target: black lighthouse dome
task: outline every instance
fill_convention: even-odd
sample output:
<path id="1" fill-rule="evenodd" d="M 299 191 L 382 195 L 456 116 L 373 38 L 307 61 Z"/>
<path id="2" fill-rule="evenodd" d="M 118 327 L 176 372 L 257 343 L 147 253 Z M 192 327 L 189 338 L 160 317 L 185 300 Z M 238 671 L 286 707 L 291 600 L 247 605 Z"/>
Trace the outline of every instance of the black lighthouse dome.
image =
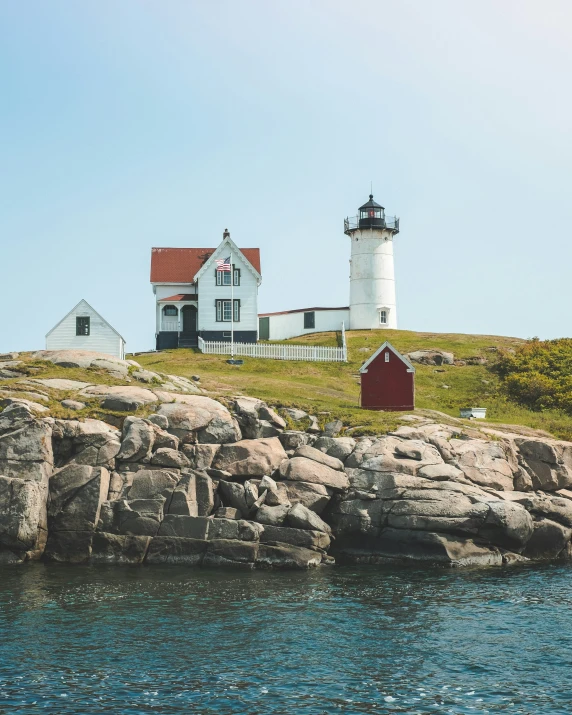
<path id="1" fill-rule="evenodd" d="M 385 208 L 373 200 L 373 194 L 370 194 L 368 202 L 367 202 L 359 208 L 359 228 L 375 228 L 373 227 L 383 228 L 386 226 L 385 219 Z"/>

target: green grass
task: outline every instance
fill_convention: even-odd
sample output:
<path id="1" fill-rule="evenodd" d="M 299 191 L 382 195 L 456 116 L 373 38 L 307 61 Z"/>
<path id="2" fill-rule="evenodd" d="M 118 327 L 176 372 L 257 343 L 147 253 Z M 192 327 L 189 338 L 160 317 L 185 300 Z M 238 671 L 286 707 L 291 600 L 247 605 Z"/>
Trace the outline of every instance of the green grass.
<path id="1" fill-rule="evenodd" d="M 479 335 L 421 333 L 406 331 L 355 331 L 347 333 L 349 363 L 319 363 L 245 358 L 242 366 L 228 366 L 225 356 L 203 355 L 197 351 L 184 349 L 137 355 L 136 360 L 148 370 L 190 377 L 196 374 L 201 377 L 201 385 L 211 396 L 224 400 L 238 394 L 253 396 L 280 407 L 298 407 L 317 415 L 321 423 L 340 418 L 348 426 L 360 428 L 358 434 L 381 433 L 399 426 L 401 414 L 360 410 L 359 405 L 359 367 L 386 338 L 401 352 L 435 348 L 454 353 L 456 360 L 486 359 L 488 364 L 470 364 L 439 367 L 416 365 L 416 406 L 418 411 L 438 411 L 451 418 L 458 418 L 459 408 L 472 406 L 487 407 L 487 423 L 520 426 L 548 432 L 562 439 L 572 440 L 572 417 L 559 410 L 532 411 L 509 400 L 502 388 L 501 379 L 491 368 L 497 359 L 497 351 L 516 349 L 526 342 L 515 338 Z M 95 383 L 115 385 L 125 384 L 124 380 L 114 378 L 102 370 L 59 367 L 46 362 L 30 360 L 23 355 L 29 377 L 61 377 Z M 78 419 L 89 416 L 107 419 L 96 400 L 89 400 L 85 410 L 74 412 L 61 407 L 59 401 L 65 397 L 78 398 L 74 393 L 61 393 L 38 387 L 50 395 L 50 407 L 54 416 Z M 293 343 L 337 346 L 339 338 L 337 333 L 319 333 L 293 339 Z M 20 384 L 15 380 L 0 380 L 2 388 L 34 389 Z M 118 423 L 123 415 L 109 413 L 108 420 Z M 131 384 L 143 387 L 149 387 L 131 379 Z"/>
<path id="2" fill-rule="evenodd" d="M 487 365 L 471 364 L 439 367 L 416 365 L 416 405 L 418 410 L 436 410 L 457 419 L 460 407 L 479 406 L 487 407 L 487 423 L 520 425 L 549 432 L 563 439 L 572 439 L 572 418 L 557 410 L 534 412 L 508 401 L 502 392 L 499 379 L 490 369 L 499 349 L 513 349 L 525 342 L 516 338 L 480 335 L 421 333 L 406 331 L 353 331 L 347 333 L 349 363 L 330 363 L 294 362 L 245 358 L 243 366 L 228 366 L 225 356 L 203 355 L 192 350 L 175 350 L 137 356 L 136 360 L 149 370 L 178 374 L 187 377 L 198 374 L 205 389 L 221 398 L 239 393 L 260 398 L 273 405 L 299 407 L 318 415 L 322 423 L 338 417 L 348 425 L 361 427 L 359 433 L 377 433 L 395 428 L 399 421 L 400 413 L 374 412 L 359 409 L 359 367 L 386 338 L 401 352 L 434 348 L 454 353 L 456 360 L 487 359 Z M 289 342 L 304 344 L 338 345 L 337 333 L 320 333 L 296 338 Z"/>
<path id="3" fill-rule="evenodd" d="M 26 392 L 39 393 L 47 396 L 48 401 L 36 401 L 40 404 L 49 408 L 51 417 L 66 419 L 80 419 L 91 418 L 100 419 L 116 426 L 121 426 L 126 414 L 102 409 L 98 397 L 88 398 L 78 395 L 77 391 L 69 390 L 55 390 L 40 384 L 28 384 L 21 381 L 31 378 L 56 378 L 74 380 L 94 384 L 104 384 L 112 386 L 125 384 L 125 380 L 113 377 L 107 371 L 97 368 L 66 368 L 44 361 L 31 359 L 24 353 L 20 353 L 19 360 L 24 360 L 24 365 L 17 367 L 22 376 L 15 378 L 0 380 L 3 395 L 7 389 L 15 396 L 21 393 L 22 398 L 34 401 Z M 87 406 L 81 410 L 72 410 L 61 405 L 61 401 L 70 399 L 82 402 Z M 146 416 L 153 409 L 149 406 L 143 406 L 135 414 Z M 130 384 L 145 387 L 142 383 L 132 380 Z"/>

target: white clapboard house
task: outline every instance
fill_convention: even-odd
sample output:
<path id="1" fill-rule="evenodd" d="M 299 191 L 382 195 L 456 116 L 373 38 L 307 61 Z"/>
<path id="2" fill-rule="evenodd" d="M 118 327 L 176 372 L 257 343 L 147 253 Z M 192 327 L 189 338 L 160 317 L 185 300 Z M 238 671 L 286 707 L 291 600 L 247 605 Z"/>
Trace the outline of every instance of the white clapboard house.
<path id="1" fill-rule="evenodd" d="M 258 288 L 261 282 L 260 253 L 258 248 L 238 248 L 225 229 L 222 242 L 215 248 L 152 248 L 151 261 L 151 283 L 156 299 L 156 346 L 157 350 L 197 346 L 199 336 L 208 341 L 230 341 L 232 324 L 235 342 L 256 343 L 258 338 Z M 217 260 L 225 261 L 229 257 L 232 267 L 231 271 L 217 271 Z"/>
<path id="2" fill-rule="evenodd" d="M 125 358 L 125 340 L 98 312 L 83 299 L 46 334 L 46 350 L 62 350 L 66 349 L 94 351 L 107 354 L 121 359 Z"/>

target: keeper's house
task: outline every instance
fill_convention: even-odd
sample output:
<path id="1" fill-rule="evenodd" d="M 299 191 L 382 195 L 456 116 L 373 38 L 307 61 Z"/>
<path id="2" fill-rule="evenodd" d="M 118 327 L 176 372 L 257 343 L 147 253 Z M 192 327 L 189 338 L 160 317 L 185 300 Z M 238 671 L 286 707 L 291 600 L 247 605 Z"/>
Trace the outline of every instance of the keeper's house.
<path id="1" fill-rule="evenodd" d="M 125 340 L 98 312 L 83 299 L 46 334 L 46 350 L 83 350 L 104 353 L 121 359 L 125 359 Z"/>
<path id="2" fill-rule="evenodd" d="M 197 347 L 199 336 L 208 341 L 230 341 L 232 321 L 235 342 L 256 343 L 258 338 L 258 288 L 261 282 L 260 253 L 258 248 L 237 248 L 225 229 L 223 240 L 217 248 L 152 248 L 151 263 L 151 282 L 156 299 L 156 346 L 157 350 L 184 347 Z M 225 260 L 230 257 L 232 271 L 217 271 L 217 260 Z"/>

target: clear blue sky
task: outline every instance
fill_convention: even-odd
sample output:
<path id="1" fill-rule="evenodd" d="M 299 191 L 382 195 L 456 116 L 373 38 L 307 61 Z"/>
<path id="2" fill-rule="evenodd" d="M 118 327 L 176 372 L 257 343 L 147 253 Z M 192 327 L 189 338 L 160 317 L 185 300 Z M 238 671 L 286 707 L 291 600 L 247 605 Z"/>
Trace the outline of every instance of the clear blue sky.
<path id="1" fill-rule="evenodd" d="M 403 329 L 552 337 L 572 334 L 571 244 L 572 6 L 568 0 L 272 0 L 29 0 L 0 2 L 0 351 L 43 348 L 45 333 L 83 296 L 126 337 L 129 351 L 154 347 L 154 300 L 149 282 L 150 246 L 216 246 L 227 226 L 238 245 L 261 247 L 263 276 L 259 305 L 261 311 L 348 304 L 349 244 L 341 221 L 367 199 L 371 179 L 376 199 L 403 222 L 395 244 L 399 323 Z"/>

